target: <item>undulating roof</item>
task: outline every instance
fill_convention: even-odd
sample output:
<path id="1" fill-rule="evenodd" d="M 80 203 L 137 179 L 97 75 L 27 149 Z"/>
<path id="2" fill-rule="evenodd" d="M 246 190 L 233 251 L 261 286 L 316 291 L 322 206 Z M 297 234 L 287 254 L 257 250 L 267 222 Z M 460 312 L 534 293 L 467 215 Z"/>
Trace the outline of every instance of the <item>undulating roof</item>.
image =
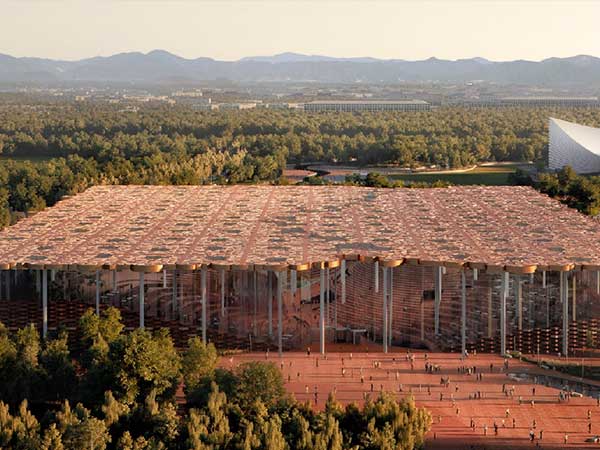
<path id="1" fill-rule="evenodd" d="M 0 232 L 0 267 L 61 269 L 128 268 L 141 271 L 156 271 L 166 268 L 194 269 L 206 264 L 216 268 L 305 269 L 311 265 L 337 265 L 341 259 L 379 259 L 384 265 L 415 264 L 457 266 L 468 264 L 474 268 L 526 273 L 536 269 L 565 270 L 577 265 L 600 270 L 600 223 L 527 187 L 460 187 L 425 189 L 384 189 L 343 186 L 288 186 L 238 185 L 234 186 L 98 186 L 69 198 Z"/>
<path id="2" fill-rule="evenodd" d="M 570 166 L 578 173 L 596 173 L 600 172 L 600 128 L 595 128 L 577 124 L 554 118 L 550 118 L 549 125 L 549 169 L 560 169 L 565 166 Z"/>

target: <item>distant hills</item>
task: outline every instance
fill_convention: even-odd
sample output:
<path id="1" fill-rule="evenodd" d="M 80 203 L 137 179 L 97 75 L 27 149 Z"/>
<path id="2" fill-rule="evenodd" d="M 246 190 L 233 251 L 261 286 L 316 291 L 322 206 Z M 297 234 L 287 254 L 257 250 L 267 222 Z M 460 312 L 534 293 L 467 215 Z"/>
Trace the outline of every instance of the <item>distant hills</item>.
<path id="1" fill-rule="evenodd" d="M 64 61 L 29 57 L 17 58 L 0 53 L 0 82 L 10 83 L 100 82 L 167 83 L 224 80 L 236 82 L 275 82 L 370 83 L 425 82 L 429 81 L 448 82 L 488 81 L 493 82 L 544 85 L 571 85 L 584 84 L 600 86 L 600 58 L 584 55 L 565 58 L 550 58 L 539 62 L 522 60 L 497 62 L 481 58 L 450 60 L 431 58 L 419 61 L 385 60 L 367 57 L 345 58 L 287 53 L 270 56 L 245 57 L 237 61 L 222 61 L 206 58 L 186 59 L 163 50 L 155 50 L 145 54 L 138 52 L 116 54 L 108 57 L 97 57 L 73 61 Z"/>

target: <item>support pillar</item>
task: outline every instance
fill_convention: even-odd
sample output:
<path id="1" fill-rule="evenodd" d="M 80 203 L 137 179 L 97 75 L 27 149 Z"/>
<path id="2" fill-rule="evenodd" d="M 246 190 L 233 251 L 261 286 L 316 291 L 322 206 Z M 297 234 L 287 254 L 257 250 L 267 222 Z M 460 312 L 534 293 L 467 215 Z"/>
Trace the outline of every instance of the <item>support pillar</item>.
<path id="1" fill-rule="evenodd" d="M 47 337 L 48 329 L 48 289 L 47 270 L 43 270 L 42 273 L 42 336 L 44 339 Z"/>
<path id="2" fill-rule="evenodd" d="M 282 357 L 283 347 L 283 313 L 282 309 L 283 307 L 282 303 L 283 287 L 283 272 L 279 272 L 277 278 L 277 298 L 278 330 L 278 353 L 280 357 Z"/>
<path id="3" fill-rule="evenodd" d="M 143 329 L 145 325 L 144 321 L 145 317 L 145 273 L 140 271 L 139 278 L 139 328 Z"/>
<path id="4" fill-rule="evenodd" d="M 257 272 L 256 269 L 253 273 L 253 335 L 256 337 L 258 333 L 257 331 L 258 323 L 257 325 L 258 305 L 258 287 Z"/>
<path id="5" fill-rule="evenodd" d="M 563 324 L 563 328 L 562 351 L 564 357 L 568 356 L 569 330 L 569 316 L 568 312 L 569 308 L 568 301 L 568 272 L 561 272 L 560 275 L 562 283 L 561 284 L 561 301 L 563 309 L 562 314 Z"/>
<path id="6" fill-rule="evenodd" d="M 543 272 L 542 270 L 542 287 L 545 288 L 547 287 L 546 273 L 545 269 Z"/>
<path id="7" fill-rule="evenodd" d="M 100 270 L 96 270 L 95 291 L 95 309 L 96 315 L 100 316 Z"/>
<path id="8" fill-rule="evenodd" d="M 220 269 L 220 295 L 221 313 L 221 317 L 225 317 L 225 273 L 224 269 Z"/>
<path id="9" fill-rule="evenodd" d="M 326 308 L 326 322 L 329 326 L 331 324 L 330 309 L 330 270 L 328 266 L 325 270 L 325 296 L 326 302 L 325 300 Z"/>
<path id="10" fill-rule="evenodd" d="M 320 309 L 319 324 L 320 346 L 320 353 L 325 355 L 325 295 L 324 291 L 325 277 L 325 269 L 321 267 L 320 272 Z"/>
<path id="11" fill-rule="evenodd" d="M 500 324 L 501 346 L 500 351 L 501 355 L 506 355 L 506 334 L 507 330 L 506 323 L 506 305 L 508 293 L 509 285 L 509 273 L 505 271 L 502 274 L 501 302 L 500 313 Z"/>
<path id="12" fill-rule="evenodd" d="M 478 270 L 479 269 L 475 268 L 473 270 L 473 279 L 474 281 L 478 281 Z"/>
<path id="13" fill-rule="evenodd" d="M 163 271 L 163 288 L 167 288 L 167 271 L 165 268 Z"/>
<path id="14" fill-rule="evenodd" d="M 113 292 L 117 292 L 118 288 L 117 281 L 117 273 L 116 269 L 112 271 L 112 288 Z"/>
<path id="15" fill-rule="evenodd" d="M 37 269 L 35 270 L 36 284 L 36 294 L 39 295 L 41 294 L 41 270 Z"/>
<path id="16" fill-rule="evenodd" d="M 178 283 L 178 278 L 177 274 L 178 274 L 177 270 L 173 270 L 173 273 L 172 278 L 173 276 L 172 285 L 172 314 L 174 319 L 178 318 L 178 299 L 177 295 Z"/>
<path id="17" fill-rule="evenodd" d="M 518 331 L 522 331 L 523 320 L 522 299 L 522 292 L 521 277 L 517 275 L 514 277 L 515 289 L 516 305 L 517 325 Z"/>
<path id="18" fill-rule="evenodd" d="M 464 267 L 461 271 L 461 350 L 463 356 L 466 351 L 466 276 Z"/>
<path id="19" fill-rule="evenodd" d="M 442 281 L 443 267 L 439 266 L 434 268 L 434 284 L 435 282 L 434 291 L 434 333 L 436 336 L 440 334 L 439 332 L 440 316 L 440 309 L 442 293 Z"/>
<path id="20" fill-rule="evenodd" d="M 383 271 L 383 283 L 384 287 L 383 292 L 383 305 L 382 309 L 383 313 L 383 339 L 382 337 L 383 345 L 383 353 L 388 353 L 388 291 L 389 287 L 388 280 L 388 268 L 384 266 Z"/>
<path id="21" fill-rule="evenodd" d="M 201 269 L 201 300 L 202 304 L 201 314 L 202 340 L 204 344 L 207 344 L 207 291 L 206 287 L 207 281 L 207 271 L 206 266 L 203 265 Z"/>
<path id="22" fill-rule="evenodd" d="M 272 280 L 272 272 L 269 270 L 267 275 L 268 281 L 268 333 L 269 337 L 273 337 L 273 303 Z"/>
<path id="23" fill-rule="evenodd" d="M 379 261 L 375 261 L 374 264 L 374 285 L 375 293 L 379 293 Z"/>
<path id="24" fill-rule="evenodd" d="M 576 275 L 577 274 L 573 273 L 572 278 L 572 321 L 576 321 L 577 319 L 577 315 L 576 296 L 577 296 L 576 291 Z"/>
<path id="25" fill-rule="evenodd" d="M 393 279 L 394 269 L 389 267 L 389 279 L 388 302 L 388 311 L 389 309 L 388 318 L 388 330 L 389 328 L 388 335 L 389 347 L 392 348 L 393 333 L 393 329 L 392 325 L 393 319 Z"/>
<path id="26" fill-rule="evenodd" d="M 297 271 L 292 269 L 290 272 L 290 289 L 293 301 L 295 298 L 297 290 Z"/>
<path id="27" fill-rule="evenodd" d="M 487 316 L 488 320 L 487 329 L 487 336 L 488 338 L 492 338 L 493 334 L 493 301 L 492 288 L 488 286 L 487 293 L 488 312 Z"/>
<path id="28" fill-rule="evenodd" d="M 346 299 L 346 260 L 342 260 L 341 263 L 341 274 L 340 278 L 341 284 L 341 303 L 345 305 Z"/>

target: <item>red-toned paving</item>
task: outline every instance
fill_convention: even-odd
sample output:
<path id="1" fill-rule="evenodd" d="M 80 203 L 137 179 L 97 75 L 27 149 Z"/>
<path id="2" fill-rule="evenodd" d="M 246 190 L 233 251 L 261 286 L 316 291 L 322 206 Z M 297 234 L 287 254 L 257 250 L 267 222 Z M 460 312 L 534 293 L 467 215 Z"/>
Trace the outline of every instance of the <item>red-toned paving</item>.
<path id="1" fill-rule="evenodd" d="M 336 398 L 343 403 L 355 402 L 362 403 L 364 394 L 370 392 L 372 383 L 375 396 L 382 389 L 398 396 L 414 395 L 418 405 L 428 408 L 434 420 L 429 434 L 426 449 L 479 449 L 508 448 L 512 449 L 531 448 L 597 448 L 600 444 L 585 443 L 585 439 L 596 433 L 600 434 L 600 408 L 594 399 L 571 397 L 568 402 L 559 402 L 559 390 L 529 381 L 519 381 L 508 376 L 503 369 L 503 359 L 497 355 L 480 354 L 461 361 L 460 355 L 448 353 L 428 353 L 428 362 L 440 366 L 440 371 L 430 374 L 424 371 L 425 352 L 414 353 L 413 369 L 404 348 L 386 355 L 379 353 L 355 352 L 351 355 L 349 351 L 328 353 L 326 359 L 319 355 L 295 352 L 285 353 L 281 359 L 272 351 L 267 359 L 282 367 L 287 389 L 300 401 L 309 401 L 317 408 L 323 408 L 329 392 L 336 390 Z M 251 360 L 267 360 L 266 353 L 248 353 L 223 358 L 220 363 L 226 368 Z M 544 372 L 531 364 L 509 360 L 509 372 Z M 461 366 L 476 367 L 483 375 L 483 379 L 477 382 L 476 375 L 457 372 Z M 511 398 L 502 392 L 503 383 L 510 389 L 514 384 L 515 392 Z M 529 442 L 529 432 L 534 419 L 536 423 L 534 443 Z M 587 410 L 591 411 L 592 434 L 588 433 Z M 442 386 L 439 379 L 450 376 L 449 388 Z M 482 399 L 469 399 L 477 391 L 481 391 Z M 474 431 L 469 427 L 472 418 L 476 425 Z M 498 426 L 498 436 L 494 434 L 494 421 Z M 568 445 L 563 444 L 565 434 L 568 434 Z M 483 428 L 485 423 L 488 427 L 486 437 Z M 317 404 L 315 405 L 315 386 L 317 390 Z M 539 441 L 539 434 L 543 429 L 543 438 Z M 365 381 L 361 383 L 361 370 Z M 516 426 L 511 426 L 514 417 Z M 535 386 L 535 397 L 531 390 Z M 444 398 L 440 402 L 440 392 Z M 506 419 L 507 408 L 510 415 Z"/>

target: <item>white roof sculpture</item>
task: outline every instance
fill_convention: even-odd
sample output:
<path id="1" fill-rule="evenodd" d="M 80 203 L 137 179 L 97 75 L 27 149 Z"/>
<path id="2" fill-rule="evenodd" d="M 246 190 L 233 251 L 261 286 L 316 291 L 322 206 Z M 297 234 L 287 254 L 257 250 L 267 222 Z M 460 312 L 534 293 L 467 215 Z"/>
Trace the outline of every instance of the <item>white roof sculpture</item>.
<path id="1" fill-rule="evenodd" d="M 550 118 L 549 127 L 549 168 L 553 170 L 557 170 L 569 165 L 579 174 L 600 173 L 600 128 L 595 128 L 577 124 L 554 118 Z"/>

